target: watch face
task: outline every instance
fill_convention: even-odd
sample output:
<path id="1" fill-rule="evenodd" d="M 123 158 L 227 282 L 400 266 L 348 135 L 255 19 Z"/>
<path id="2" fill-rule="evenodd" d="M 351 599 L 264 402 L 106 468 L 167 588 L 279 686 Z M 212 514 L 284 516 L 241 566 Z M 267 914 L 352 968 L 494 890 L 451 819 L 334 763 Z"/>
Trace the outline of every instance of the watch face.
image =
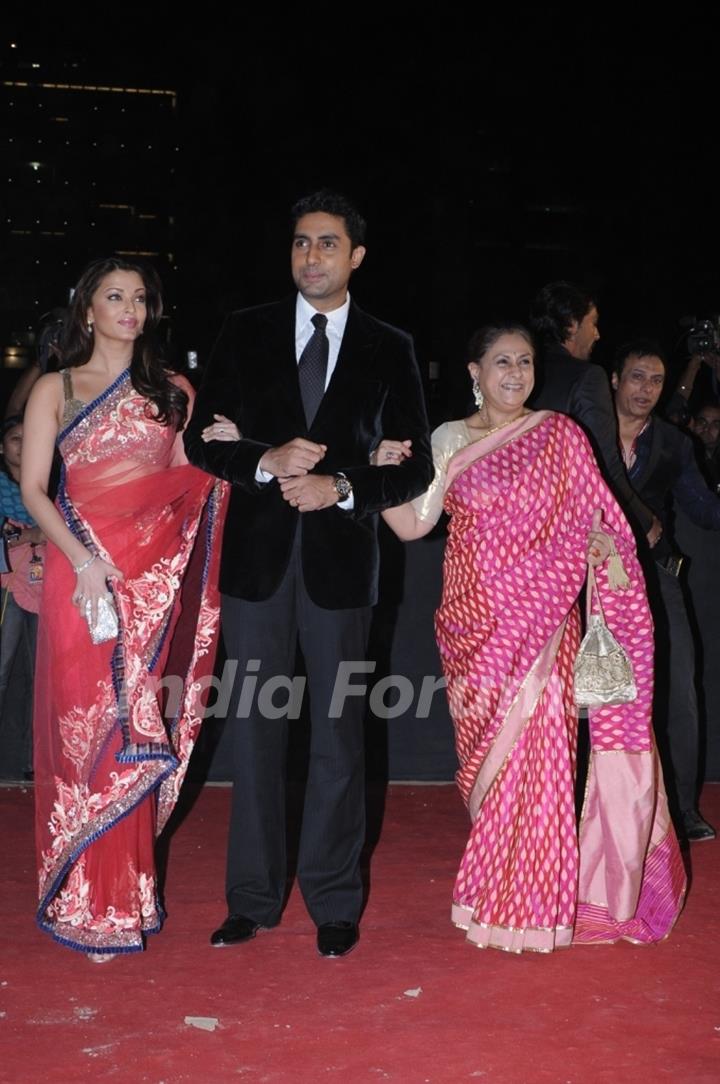
<path id="1" fill-rule="evenodd" d="M 341 501 L 347 499 L 352 491 L 352 485 L 346 477 L 342 476 L 335 476 L 335 489 Z"/>

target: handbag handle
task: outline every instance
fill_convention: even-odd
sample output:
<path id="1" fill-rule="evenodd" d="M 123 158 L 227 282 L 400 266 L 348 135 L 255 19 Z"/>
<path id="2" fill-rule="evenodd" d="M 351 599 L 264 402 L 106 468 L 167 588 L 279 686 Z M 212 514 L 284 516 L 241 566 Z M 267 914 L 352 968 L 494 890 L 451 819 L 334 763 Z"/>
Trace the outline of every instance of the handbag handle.
<path id="1" fill-rule="evenodd" d="M 602 605 L 593 567 L 588 563 L 586 599 L 586 628 L 588 627 L 590 618 L 592 611 L 592 599 L 594 594 L 597 601 L 597 605 L 600 616 L 604 624 L 606 624 Z"/>

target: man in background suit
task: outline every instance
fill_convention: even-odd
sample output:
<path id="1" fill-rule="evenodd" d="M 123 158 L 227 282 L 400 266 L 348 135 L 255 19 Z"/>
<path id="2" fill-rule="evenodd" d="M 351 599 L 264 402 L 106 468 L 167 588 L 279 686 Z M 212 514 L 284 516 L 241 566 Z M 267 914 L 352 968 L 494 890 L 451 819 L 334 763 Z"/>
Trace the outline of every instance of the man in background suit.
<path id="1" fill-rule="evenodd" d="M 364 259 L 365 222 L 346 198 L 324 190 L 298 202 L 293 209 L 292 273 L 298 294 L 287 300 L 230 314 L 216 343 L 185 439 L 190 461 L 234 484 L 224 535 L 220 585 L 223 596 L 223 630 L 227 658 L 238 660 L 238 685 L 247 670 L 257 677 L 257 690 L 269 681 L 292 681 L 298 641 L 305 660 L 310 695 L 311 745 L 298 858 L 298 877 L 305 903 L 317 927 L 317 948 L 322 956 L 343 956 L 357 944 L 362 894 L 360 855 L 364 839 L 363 697 L 347 693 L 347 664 L 359 667 L 365 655 L 371 608 L 376 601 L 378 571 L 377 512 L 408 500 L 428 488 L 433 472 L 422 387 L 410 337 L 365 313 L 348 297 L 348 281 Z M 216 946 L 240 943 L 279 923 L 286 882 L 285 771 L 288 718 L 269 717 L 259 696 L 238 711 L 239 688 L 234 689 L 229 715 L 234 734 L 234 784 L 227 866 L 228 917 L 210 939 Z M 399 467 L 370 467 L 369 456 L 384 434 L 402 432 L 412 439 L 412 456 Z M 236 443 L 204 442 L 201 434 L 218 413 L 231 416 L 242 436 Z"/>
<path id="2" fill-rule="evenodd" d="M 663 524 L 662 538 L 651 551 L 640 549 L 656 632 L 654 723 L 669 783 L 668 794 L 678 833 L 692 843 L 715 838 L 715 831 L 698 811 L 699 740 L 698 708 L 695 686 L 695 651 L 680 576 L 682 557 L 674 546 L 672 534 L 672 508 L 676 503 L 695 526 L 720 531 L 720 498 L 708 488 L 697 466 L 690 436 L 653 413 L 664 386 L 667 365 L 659 348 L 648 340 L 636 340 L 619 349 L 611 380 L 614 391 L 622 453 L 630 483 Z"/>
<path id="3" fill-rule="evenodd" d="M 618 449 L 617 424 L 607 376 L 603 369 L 590 361 L 592 351 L 600 336 L 598 328 L 598 311 L 594 301 L 583 289 L 569 282 L 557 281 L 546 285 L 535 298 L 531 310 L 531 324 L 541 346 L 538 380 L 530 404 L 533 409 L 550 409 L 569 415 L 583 427 L 591 443 L 600 467 L 617 500 L 638 534 L 646 536 L 649 545 L 655 545 L 662 529 L 658 520 L 637 495 L 627 478 Z"/>

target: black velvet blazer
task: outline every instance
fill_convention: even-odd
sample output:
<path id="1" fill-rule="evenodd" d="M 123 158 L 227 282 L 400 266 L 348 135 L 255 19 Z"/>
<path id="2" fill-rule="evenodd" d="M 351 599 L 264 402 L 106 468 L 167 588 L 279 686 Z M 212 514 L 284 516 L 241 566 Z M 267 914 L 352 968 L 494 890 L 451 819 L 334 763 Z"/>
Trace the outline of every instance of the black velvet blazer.
<path id="1" fill-rule="evenodd" d="M 642 467 L 632 474 L 632 483 L 643 500 L 653 511 L 663 524 L 663 536 L 649 554 L 658 561 L 677 549 L 673 536 L 673 517 L 669 514 L 675 506 L 680 507 L 692 524 L 710 530 L 720 530 L 720 497 L 709 488 L 698 467 L 691 438 L 678 427 L 653 414 L 649 434 L 649 453 Z"/>
<path id="2" fill-rule="evenodd" d="M 369 606 L 376 602 L 378 573 L 377 512 L 423 493 L 433 476 L 427 419 L 420 377 L 409 335 L 370 316 L 351 303 L 337 364 L 313 423 L 308 431 L 301 401 L 295 349 L 295 296 L 285 301 L 236 312 L 228 317 L 210 358 L 184 439 L 188 456 L 192 463 L 233 484 L 223 543 L 220 585 L 222 592 L 251 601 L 265 600 L 275 592 L 287 567 L 300 513 L 284 500 L 276 480 L 264 485 L 254 481 L 258 462 L 265 451 L 300 436 L 327 445 L 327 453 L 316 469 L 321 474 L 345 473 L 353 484 L 354 509 L 348 512 L 336 507 L 303 514 L 302 555 L 305 585 L 314 603 L 329 609 Z M 412 439 L 413 456 L 401 466 L 370 467 L 369 455 L 381 438 Z M 214 412 L 233 418 L 243 436 L 239 442 L 202 442 L 201 430 L 212 422 Z"/>

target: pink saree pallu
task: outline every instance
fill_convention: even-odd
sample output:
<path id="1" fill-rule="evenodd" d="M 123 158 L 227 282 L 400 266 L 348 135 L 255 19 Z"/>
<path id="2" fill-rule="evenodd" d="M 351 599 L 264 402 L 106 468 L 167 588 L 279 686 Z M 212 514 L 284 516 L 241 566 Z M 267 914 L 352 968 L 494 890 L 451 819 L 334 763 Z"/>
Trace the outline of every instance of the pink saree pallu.
<path id="1" fill-rule="evenodd" d="M 57 503 L 69 527 L 86 546 L 122 570 L 125 579 L 111 582 L 121 630 L 117 639 L 93 646 L 85 620 L 70 603 L 76 579 L 67 559 L 49 543 L 38 643 L 34 712 L 36 829 L 39 869 L 38 924 L 62 943 L 85 952 L 129 952 L 142 950 L 144 935 L 159 930 L 164 916 L 157 894 L 153 842 L 172 812 L 203 715 L 202 697 L 213 668 L 219 624 L 219 599 L 216 586 L 226 486 L 188 464 L 182 451 L 182 436 L 153 420 L 125 371 L 98 399 L 84 407 L 58 436 L 63 468 Z"/>
<path id="2" fill-rule="evenodd" d="M 658 941 L 670 932 L 684 900 L 685 874 L 668 810 L 651 728 L 653 673 L 652 623 L 631 530 L 601 477 L 585 436 L 570 418 L 538 411 L 457 452 L 449 464 L 444 507 L 451 517 L 445 560 L 443 596 L 436 618 L 436 633 L 447 684 L 459 763 L 457 781 L 473 822 L 455 885 L 452 918 L 474 944 L 514 952 L 546 952 L 572 944 L 631 940 L 644 943 Z M 630 656 L 638 689 L 636 701 L 590 712 L 591 756 L 584 809 L 578 837 L 574 805 L 577 711 L 573 701 L 573 665 L 579 642 L 578 596 L 585 580 L 588 531 L 596 508 L 603 512 L 603 528 L 612 534 L 631 583 L 625 591 L 610 591 L 604 566 L 595 571 L 607 623 Z"/>

